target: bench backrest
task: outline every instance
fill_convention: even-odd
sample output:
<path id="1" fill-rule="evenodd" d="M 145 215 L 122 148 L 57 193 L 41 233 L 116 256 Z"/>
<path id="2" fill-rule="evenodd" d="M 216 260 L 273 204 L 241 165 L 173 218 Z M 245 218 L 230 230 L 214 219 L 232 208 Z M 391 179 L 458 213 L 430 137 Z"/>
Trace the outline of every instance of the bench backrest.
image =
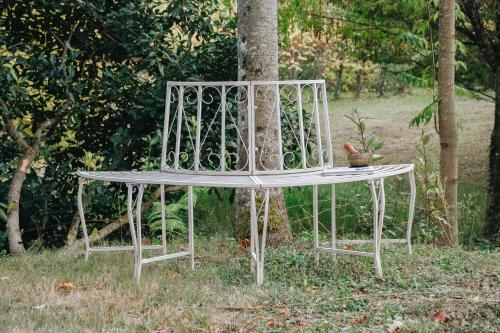
<path id="1" fill-rule="evenodd" d="M 333 165 L 331 140 L 325 80 L 311 80 L 309 81 L 249 81 L 227 82 L 168 82 L 167 87 L 161 168 L 164 171 L 183 173 L 252 175 L 257 174 L 279 174 L 289 172 L 304 172 L 322 168 L 326 165 Z"/>

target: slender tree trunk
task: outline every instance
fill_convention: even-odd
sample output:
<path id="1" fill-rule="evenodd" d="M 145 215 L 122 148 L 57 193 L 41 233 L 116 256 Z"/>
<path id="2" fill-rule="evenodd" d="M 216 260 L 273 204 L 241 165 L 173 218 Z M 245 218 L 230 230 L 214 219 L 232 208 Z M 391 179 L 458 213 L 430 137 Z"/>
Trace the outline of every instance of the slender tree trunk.
<path id="1" fill-rule="evenodd" d="M 278 57 L 277 0 L 238 0 L 238 80 L 278 80 Z M 283 196 L 281 189 L 272 189 L 270 199 L 268 240 L 272 243 L 278 243 L 291 239 L 291 234 Z M 271 100 L 257 100 L 255 104 L 255 111 L 256 147 L 264 147 L 265 143 L 265 129 L 270 126 L 274 126 L 268 133 L 268 142 L 277 142 L 278 129 L 275 124 L 270 124 L 266 116 L 267 111 L 273 107 Z M 237 190 L 236 195 L 237 210 L 236 221 L 239 237 L 247 237 L 249 230 L 249 222 L 250 214 L 249 207 L 250 199 L 248 190 Z M 279 162 L 271 157 L 277 153 L 277 147 L 265 147 L 269 150 L 267 155 L 256 168 L 276 168 Z M 247 140 L 248 130 L 247 121 L 242 111 L 240 115 L 243 140 Z M 240 158 L 240 163 L 245 163 L 245 158 Z M 258 202 L 263 200 L 259 197 Z"/>
<path id="2" fill-rule="evenodd" d="M 354 95 L 355 93 L 355 98 L 359 98 L 361 94 L 362 86 L 362 76 L 363 72 L 362 69 L 358 69 L 356 73 L 356 79 L 355 88 Z"/>
<path id="3" fill-rule="evenodd" d="M 438 105 L 439 125 L 440 147 L 440 176 L 445 188 L 445 198 L 447 206 L 445 209 L 447 216 L 447 223 L 442 223 L 444 231 L 440 238 L 440 244 L 452 246 L 458 245 L 458 206 L 457 202 L 458 182 L 458 137 L 455 113 L 455 98 L 454 93 L 455 67 L 455 53 L 454 49 L 455 35 L 455 0 L 441 0 L 439 16 L 439 53 L 438 84 L 439 100 Z"/>
<path id="4" fill-rule="evenodd" d="M 10 253 L 14 255 L 23 255 L 26 251 L 22 242 L 22 235 L 20 227 L 20 200 L 22 187 L 28 170 L 39 150 L 39 146 L 35 145 L 34 147 L 31 147 L 24 152 L 14 172 L 11 182 L 8 195 L 7 227 L 7 231 Z"/>
<path id="5" fill-rule="evenodd" d="M 339 67 L 336 74 L 336 81 L 334 95 L 335 99 L 341 98 L 340 97 L 342 92 L 342 88 L 343 82 L 342 83 L 343 77 L 343 71 L 344 67 L 342 62 L 339 66 Z"/>
<path id="6" fill-rule="evenodd" d="M 486 217 L 485 232 L 485 237 L 498 245 L 500 238 L 500 65 L 497 65 L 495 72 L 495 109 L 494 126 L 491 137 L 489 160 L 489 176 L 488 199 L 488 205 Z"/>
<path id="7" fill-rule="evenodd" d="M 384 97 L 386 77 L 387 69 L 384 64 L 380 71 L 379 81 L 377 86 L 378 94 L 379 97 Z"/>

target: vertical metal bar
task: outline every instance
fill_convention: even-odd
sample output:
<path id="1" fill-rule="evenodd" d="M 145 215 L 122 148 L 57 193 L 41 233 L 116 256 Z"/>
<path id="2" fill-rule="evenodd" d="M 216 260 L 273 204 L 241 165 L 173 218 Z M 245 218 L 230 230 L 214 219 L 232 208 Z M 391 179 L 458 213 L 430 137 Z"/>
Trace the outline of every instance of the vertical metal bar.
<path id="1" fill-rule="evenodd" d="M 161 190 L 160 196 L 161 214 L 162 236 L 162 245 L 163 255 L 167 255 L 166 230 L 166 216 L 165 195 L 165 185 L 161 183 L 160 188 L 160 192 Z"/>
<path id="2" fill-rule="evenodd" d="M 203 104 L 202 95 L 202 85 L 198 86 L 197 97 L 197 111 L 196 126 L 195 153 L 194 170 L 197 171 L 199 170 L 200 158 L 200 148 L 201 150 L 200 144 L 201 124 L 201 120 L 202 102 Z"/>
<path id="3" fill-rule="evenodd" d="M 251 241 L 251 255 L 253 254 L 255 256 L 255 260 L 252 259 L 252 262 L 255 261 L 255 268 L 257 272 L 257 278 L 259 275 L 260 270 L 259 257 L 258 232 L 257 219 L 256 196 L 255 189 L 250 189 L 251 198 L 250 209 L 251 217 L 250 221 Z"/>
<path id="4" fill-rule="evenodd" d="M 331 188 L 331 245 L 332 249 L 336 249 L 337 236 L 336 231 L 336 185 L 332 183 Z M 336 262 L 336 253 L 332 251 L 332 260 Z"/>
<path id="5" fill-rule="evenodd" d="M 164 124 L 163 132 L 162 145 L 161 166 L 161 170 L 164 170 L 166 167 L 166 158 L 168 141 L 169 133 L 168 134 L 169 126 L 169 120 L 171 92 L 171 87 L 167 82 L 166 103 L 165 107 Z"/>
<path id="6" fill-rule="evenodd" d="M 318 215 L 318 185 L 313 185 L 313 223 L 314 245 L 314 254 L 316 265 L 320 264 L 319 263 L 319 251 L 318 253 L 319 244 Z"/>
<path id="7" fill-rule="evenodd" d="M 264 216 L 261 245 L 260 255 L 261 253 L 260 262 L 260 276 L 258 276 L 258 285 L 262 285 L 263 284 L 264 276 L 264 272 L 265 252 L 266 244 L 267 232 L 269 213 L 269 206 L 270 190 L 266 188 L 265 193 L 265 197 Z"/>
<path id="8" fill-rule="evenodd" d="M 407 229 L 407 236 L 406 234 L 407 241 L 408 251 L 411 255 L 412 251 L 411 236 L 412 230 L 412 226 L 413 222 L 415 205 L 416 197 L 416 186 L 415 182 L 414 171 L 412 170 L 408 175 L 410 183 L 410 191 L 411 191 L 409 212 L 408 216 Z"/>
<path id="9" fill-rule="evenodd" d="M 250 174 L 254 175 L 256 170 L 255 156 L 256 152 L 255 139 L 255 122 L 254 124 L 256 110 L 254 104 L 254 86 L 251 82 L 248 87 L 249 94 L 248 99 L 248 127 L 249 149 L 249 154 L 248 158 L 249 162 L 249 168 Z"/>
<path id="10" fill-rule="evenodd" d="M 136 230 L 137 240 L 137 247 L 138 265 L 137 269 L 136 276 L 137 281 L 139 281 L 141 277 L 142 263 L 142 228 L 141 213 L 142 201 L 144 190 L 144 185 L 138 185 L 138 194 L 136 200 L 136 224 L 137 232 Z"/>
<path id="11" fill-rule="evenodd" d="M 379 214 L 379 208 L 378 201 L 375 184 L 375 180 L 369 180 L 370 190 L 372 195 L 373 213 L 373 252 L 374 256 L 375 272 L 377 276 L 381 276 L 382 274 L 380 261 L 379 242 L 378 240 L 379 238 L 378 234 L 379 230 L 378 218 Z"/>
<path id="12" fill-rule="evenodd" d="M 226 146 L 225 119 L 226 113 L 225 115 L 226 109 L 226 94 L 225 85 L 222 85 L 221 92 L 221 151 L 220 155 L 221 171 L 225 171 L 226 165 L 225 166 L 226 161 L 226 157 L 225 154 Z"/>
<path id="13" fill-rule="evenodd" d="M 318 150 L 320 165 L 322 167 L 324 166 L 323 155 L 322 143 L 321 138 L 321 126 L 319 114 L 318 96 L 317 84 L 313 84 L 313 111 L 315 118 Z"/>
<path id="14" fill-rule="evenodd" d="M 83 193 L 84 180 L 83 178 L 79 178 L 79 186 L 78 191 L 77 202 L 80 219 L 82 230 L 84 236 L 85 246 L 85 261 L 87 261 L 90 253 L 90 244 L 87 229 L 84 212 L 83 201 L 83 197 L 82 199 Z"/>
<path id="15" fill-rule="evenodd" d="M 176 140 L 175 152 L 174 161 L 174 169 L 178 169 L 179 167 L 179 158 L 180 152 L 181 134 L 182 120 L 183 110 L 184 88 L 185 87 L 181 86 L 180 85 L 179 92 L 179 98 L 177 112 L 177 119 Z"/>
<path id="16" fill-rule="evenodd" d="M 127 214 L 129 225 L 132 241 L 134 249 L 134 256 L 135 260 L 134 271 L 134 279 L 135 277 L 136 279 L 139 262 L 138 261 L 138 253 L 137 240 L 134 223 L 133 210 L 133 197 L 132 199 L 134 186 L 133 184 L 127 184 Z"/>
<path id="17" fill-rule="evenodd" d="M 329 112 L 327 102 L 327 100 L 326 83 L 322 83 L 323 107 L 324 118 L 324 120 L 326 135 L 327 146 L 328 152 L 328 164 L 329 166 L 333 166 L 333 155 L 331 137 L 331 130 L 329 122 Z"/>
<path id="18" fill-rule="evenodd" d="M 301 89 L 300 84 L 297 84 L 296 89 L 298 104 L 299 127 L 300 135 L 301 158 L 302 162 L 302 168 L 307 168 L 306 151 L 304 133 L 303 115 Z"/>
<path id="19" fill-rule="evenodd" d="M 191 264 L 191 267 L 194 271 L 194 263 L 195 265 L 194 256 L 194 214 L 193 210 L 194 210 L 193 204 L 194 206 L 193 197 L 193 188 L 192 186 L 188 186 L 188 228 L 189 248 Z"/>
<path id="20" fill-rule="evenodd" d="M 279 84 L 275 84 L 276 94 L 276 112 L 277 118 L 276 118 L 278 133 L 278 140 L 279 162 L 279 170 L 283 170 L 284 168 L 283 151 L 282 136 L 281 117 L 280 89 Z"/>
<path id="21" fill-rule="evenodd" d="M 380 207 L 379 212 L 379 217 L 378 221 L 379 227 L 379 235 L 378 233 L 379 239 L 379 244 L 381 243 L 383 229 L 383 225 L 385 214 L 385 202 L 386 204 L 385 197 L 384 180 L 382 177 L 379 181 L 379 203 Z M 378 246 L 380 251 L 381 245 Z"/>

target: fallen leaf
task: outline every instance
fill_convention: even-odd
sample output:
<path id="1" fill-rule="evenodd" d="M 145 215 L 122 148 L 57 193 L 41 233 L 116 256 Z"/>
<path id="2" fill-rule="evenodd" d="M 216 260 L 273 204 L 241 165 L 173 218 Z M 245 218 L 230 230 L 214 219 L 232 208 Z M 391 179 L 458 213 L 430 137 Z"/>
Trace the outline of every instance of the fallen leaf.
<path id="1" fill-rule="evenodd" d="M 69 292 L 74 289 L 74 284 L 70 282 L 63 282 L 58 285 L 58 289 L 59 289 L 65 292 Z"/>
<path id="2" fill-rule="evenodd" d="M 387 332 L 390 333 L 396 333 L 400 332 L 401 328 L 404 326 L 404 322 L 399 320 L 395 320 L 391 325 L 389 325 Z"/>
<path id="3" fill-rule="evenodd" d="M 297 326 L 302 326 L 303 325 L 303 321 L 300 319 L 296 319 L 295 324 Z"/>
<path id="4" fill-rule="evenodd" d="M 350 251 L 354 249 L 353 248 L 352 244 L 348 244 L 346 247 L 346 249 Z"/>
<path id="5" fill-rule="evenodd" d="M 33 306 L 32 309 L 39 310 L 45 309 L 44 308 L 48 305 L 46 304 L 38 304 L 40 305 Z"/>
<path id="6" fill-rule="evenodd" d="M 271 317 L 272 318 L 268 318 L 267 321 L 267 325 L 270 326 L 276 326 L 278 322 L 277 321 L 277 320 Z"/>
<path id="7" fill-rule="evenodd" d="M 9 280 L 9 277 L 5 276 L 4 276 L 0 278 L 1 281 L 5 281 Z"/>
<path id="8" fill-rule="evenodd" d="M 452 320 L 452 318 L 448 313 L 444 311 L 438 310 L 432 315 L 433 319 L 438 322 L 447 322 Z"/>
<path id="9" fill-rule="evenodd" d="M 368 320 L 368 319 L 367 315 L 362 315 L 353 322 L 353 325 L 359 325 L 367 322 Z"/>
<path id="10" fill-rule="evenodd" d="M 241 247 L 246 248 L 250 247 L 250 240 L 248 239 L 240 239 L 238 242 Z"/>
<path id="11" fill-rule="evenodd" d="M 151 243 L 149 239 L 147 238 L 143 238 L 142 241 L 142 245 L 150 245 Z"/>
<path id="12" fill-rule="evenodd" d="M 177 271 L 173 270 L 168 270 L 167 273 L 166 273 L 169 278 L 175 278 L 179 276 L 179 273 Z"/>
<path id="13" fill-rule="evenodd" d="M 279 308 L 277 311 L 277 314 L 280 315 L 285 316 L 283 315 L 287 315 L 289 314 L 289 310 L 288 307 L 281 307 L 283 308 Z"/>

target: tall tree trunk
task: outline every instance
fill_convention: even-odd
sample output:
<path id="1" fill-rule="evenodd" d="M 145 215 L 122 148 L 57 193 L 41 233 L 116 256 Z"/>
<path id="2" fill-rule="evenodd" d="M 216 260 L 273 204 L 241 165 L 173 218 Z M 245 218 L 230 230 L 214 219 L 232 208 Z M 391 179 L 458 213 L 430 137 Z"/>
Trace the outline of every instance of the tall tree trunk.
<path id="1" fill-rule="evenodd" d="M 335 99 L 341 98 L 340 97 L 342 92 L 342 88 L 343 82 L 342 83 L 343 77 L 343 71 L 344 67 L 342 62 L 339 66 L 339 67 L 336 74 L 336 81 L 334 95 Z"/>
<path id="2" fill-rule="evenodd" d="M 356 72 L 356 78 L 354 96 L 355 94 L 355 98 L 359 98 L 361 93 L 362 87 L 362 77 L 363 71 L 362 69 L 358 69 Z"/>
<path id="3" fill-rule="evenodd" d="M 277 0 L 238 0 L 238 80 L 278 80 L 278 37 Z M 281 189 L 272 189 L 270 198 L 269 219 L 269 227 L 268 236 L 270 243 L 278 243 L 291 239 L 290 228 L 284 202 L 283 194 Z M 255 104 L 255 111 L 256 147 L 264 147 L 265 129 L 270 126 L 274 126 L 268 133 L 268 142 L 277 142 L 278 129 L 276 124 L 269 124 L 265 113 L 273 107 L 272 101 L 266 100 L 257 100 Z M 249 207 L 250 199 L 248 190 L 237 190 L 236 195 L 237 210 L 236 220 L 239 236 L 247 237 L 249 231 L 249 224 L 250 212 Z M 277 153 L 277 147 L 269 147 L 270 150 L 259 167 L 276 168 L 279 162 L 270 157 Z M 248 128 L 246 120 L 242 112 L 241 126 L 243 138 L 246 142 L 248 132 Z M 240 163 L 245 163 L 244 158 L 240 159 Z"/>
<path id="4" fill-rule="evenodd" d="M 488 199 L 488 205 L 486 217 L 485 232 L 485 237 L 498 245 L 500 238 L 500 64 L 496 66 L 495 75 L 495 107 L 494 126 L 491 137 L 489 160 L 489 176 Z M 500 29 L 498 25 L 496 29 Z"/>
<path id="5" fill-rule="evenodd" d="M 447 223 L 442 223 L 444 231 L 440 238 L 440 244 L 452 246 L 458 245 L 458 206 L 457 202 L 458 182 L 458 137 L 455 113 L 455 95 L 454 97 L 455 63 L 454 45 L 455 37 L 455 0 L 441 0 L 439 16 L 439 52 L 438 85 L 439 100 L 438 105 L 440 148 L 440 176 L 445 188 L 445 199 L 447 206 L 445 210 L 447 217 Z"/>
<path id="6" fill-rule="evenodd" d="M 385 90 L 386 77 L 387 69 L 385 65 L 383 65 L 380 70 L 379 80 L 377 88 L 378 93 L 378 97 L 383 97 L 385 92 L 384 90 Z"/>
<path id="7" fill-rule="evenodd" d="M 26 251 L 22 242 L 22 236 L 20 226 L 20 200 L 22 187 L 28 170 L 39 150 L 39 146 L 35 144 L 35 146 L 27 149 L 18 163 L 13 175 L 10 186 L 8 196 L 7 227 L 7 231 L 10 253 L 14 255 L 23 255 Z"/>

